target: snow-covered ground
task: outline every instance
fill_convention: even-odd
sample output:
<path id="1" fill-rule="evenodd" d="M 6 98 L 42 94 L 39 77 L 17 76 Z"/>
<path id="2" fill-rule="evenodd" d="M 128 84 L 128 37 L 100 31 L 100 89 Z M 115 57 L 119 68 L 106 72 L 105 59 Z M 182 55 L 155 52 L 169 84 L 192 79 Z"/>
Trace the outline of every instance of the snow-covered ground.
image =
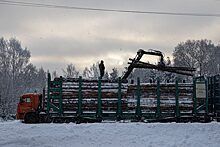
<path id="1" fill-rule="evenodd" d="M 83 124 L 76 124 L 72 123 L 66 124 L 24 124 L 18 121 L 13 121 L 9 122 L 0 122 L 0 147 L 36 147 L 52 147 L 56 146 L 61 147 L 65 146 L 74 147 L 155 147 L 163 147 L 161 146 L 174 147 L 220 147 L 220 123 L 213 122 L 205 124 L 199 123 L 130 123 L 105 123 Z"/>

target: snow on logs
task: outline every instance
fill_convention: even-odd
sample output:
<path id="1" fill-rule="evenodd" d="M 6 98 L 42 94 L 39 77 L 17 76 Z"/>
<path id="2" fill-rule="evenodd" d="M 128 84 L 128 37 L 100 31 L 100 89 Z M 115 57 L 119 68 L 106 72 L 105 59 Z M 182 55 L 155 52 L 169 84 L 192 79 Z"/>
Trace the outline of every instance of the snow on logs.
<path id="1" fill-rule="evenodd" d="M 142 83 L 140 86 L 140 104 L 142 112 L 155 111 L 156 111 L 157 105 L 157 84 L 147 83 Z M 160 94 L 160 107 L 161 111 L 174 111 L 176 106 L 176 87 L 175 83 L 170 83 L 166 84 L 164 83 L 160 83 L 160 90 L 159 88 Z M 179 83 L 178 88 L 179 92 L 178 93 L 179 106 L 180 110 L 185 112 L 190 111 L 193 109 L 193 85 L 188 83 Z M 128 106 L 129 110 L 131 110 L 135 109 L 137 102 L 137 97 L 136 93 L 137 89 L 137 85 L 129 85 L 128 87 L 127 94 Z"/>
<path id="2" fill-rule="evenodd" d="M 63 111 L 77 111 L 79 92 L 79 81 L 75 79 L 63 81 L 62 88 L 62 93 Z M 106 81 L 102 80 L 101 83 L 101 90 L 102 110 L 107 111 L 116 111 L 118 102 L 118 91 L 119 85 L 117 81 L 111 82 L 113 81 Z M 97 111 L 98 95 L 98 80 L 83 80 L 81 85 L 82 89 L 82 107 L 83 111 Z M 140 88 L 140 105 L 142 112 L 156 111 L 157 103 L 157 84 L 147 83 L 141 83 Z M 176 90 L 175 83 L 171 83 L 167 84 L 160 83 L 160 105 L 161 111 L 174 111 L 176 104 Z M 135 111 L 137 104 L 137 85 L 135 84 L 121 83 L 121 98 L 122 108 L 123 112 L 128 111 Z M 186 83 L 179 83 L 178 87 L 179 91 L 178 95 L 179 103 L 180 110 L 186 112 L 192 110 L 193 106 L 193 85 Z M 58 93 L 54 92 L 50 95 L 58 95 Z"/>
<path id="3" fill-rule="evenodd" d="M 101 83 L 101 92 L 102 110 L 109 111 L 115 111 L 117 110 L 118 98 L 118 93 L 119 85 L 117 81 L 110 81 L 102 80 Z M 98 81 L 96 80 L 82 80 L 81 90 L 82 98 L 82 110 L 85 111 L 95 111 L 97 110 L 98 98 Z M 79 81 L 74 79 L 70 80 L 63 81 L 62 88 L 62 92 L 63 110 L 66 111 L 75 111 L 77 110 L 79 93 Z M 121 94 L 122 110 L 125 110 L 127 107 L 127 101 L 125 98 L 127 90 L 127 83 L 121 83 Z M 57 95 L 60 93 L 56 92 L 55 92 L 51 94 L 53 95 Z"/>

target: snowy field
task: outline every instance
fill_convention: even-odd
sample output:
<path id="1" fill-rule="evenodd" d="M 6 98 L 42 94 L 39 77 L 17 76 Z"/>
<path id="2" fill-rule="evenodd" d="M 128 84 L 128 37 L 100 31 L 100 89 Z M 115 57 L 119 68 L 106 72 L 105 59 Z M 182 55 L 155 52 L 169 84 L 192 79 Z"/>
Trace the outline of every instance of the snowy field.
<path id="1" fill-rule="evenodd" d="M 163 146 L 170 147 L 220 147 L 220 123 L 213 122 L 205 124 L 199 123 L 148 123 L 105 123 L 83 124 L 76 124 L 72 123 L 68 124 L 24 124 L 18 121 L 12 121 L 10 122 L 0 122 L 0 147 L 52 147 L 56 146 L 61 147 L 67 146 L 68 147 L 155 147 L 159 147 Z"/>

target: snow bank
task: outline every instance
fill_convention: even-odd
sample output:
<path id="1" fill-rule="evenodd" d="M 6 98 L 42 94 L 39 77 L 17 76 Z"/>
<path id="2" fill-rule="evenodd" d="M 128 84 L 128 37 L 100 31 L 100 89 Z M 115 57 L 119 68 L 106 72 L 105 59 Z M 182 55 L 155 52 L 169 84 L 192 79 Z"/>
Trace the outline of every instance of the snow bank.
<path id="1" fill-rule="evenodd" d="M 11 122 L 0 122 L 0 146 L 3 147 L 25 147 L 29 146 L 34 147 L 42 146 L 47 147 L 61 146 L 80 147 L 147 147 L 159 147 L 163 146 L 172 147 L 205 147 L 209 146 L 214 147 L 220 147 L 220 123 L 213 122 L 205 124 L 197 123 L 151 123 L 105 123 L 83 124 L 76 124 L 72 123 L 68 124 L 24 124 L 19 121 L 13 121 Z"/>

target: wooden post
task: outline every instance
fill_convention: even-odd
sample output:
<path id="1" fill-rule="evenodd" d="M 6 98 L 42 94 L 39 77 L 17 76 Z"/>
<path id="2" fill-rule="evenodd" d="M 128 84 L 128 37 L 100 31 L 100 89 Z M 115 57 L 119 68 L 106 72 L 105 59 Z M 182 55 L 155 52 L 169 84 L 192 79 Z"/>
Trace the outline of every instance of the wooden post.
<path id="1" fill-rule="evenodd" d="M 209 106 L 208 95 L 208 83 L 207 79 L 204 79 L 205 81 L 206 94 L 205 107 L 205 111 L 207 115 L 209 111 L 209 107 L 208 109 Z"/>
<path id="2" fill-rule="evenodd" d="M 79 86 L 78 99 L 78 109 L 77 113 L 78 117 L 80 117 L 82 113 L 82 78 L 80 75 L 79 80 Z"/>
<path id="3" fill-rule="evenodd" d="M 161 113 L 160 104 L 160 93 L 161 95 L 160 90 L 160 80 L 161 79 L 157 78 L 157 106 L 156 117 L 159 118 L 161 117 Z"/>
<path id="4" fill-rule="evenodd" d="M 120 120 L 122 116 L 122 104 L 121 97 L 122 99 L 121 88 L 121 77 L 119 77 L 118 80 L 118 99 L 117 112 L 117 120 Z"/>
<path id="5" fill-rule="evenodd" d="M 140 79 L 138 76 L 137 81 L 137 93 L 136 91 L 137 97 L 137 103 L 136 114 L 139 120 L 141 118 L 141 114 L 140 101 L 141 90 L 140 85 Z"/>
<path id="6" fill-rule="evenodd" d="M 51 82 L 50 84 L 51 78 L 50 72 L 49 74 L 48 72 L 48 76 L 47 87 L 47 113 L 49 113 L 50 109 L 50 103 L 51 99 L 50 94 L 50 88 L 51 84 L 50 86 Z"/>
<path id="7" fill-rule="evenodd" d="M 102 94 L 101 91 L 101 78 L 99 78 L 98 83 L 98 104 L 97 117 L 100 118 L 102 117 L 102 107 L 101 94 Z"/>
<path id="8" fill-rule="evenodd" d="M 176 101 L 176 108 L 175 106 L 176 110 L 175 114 L 178 119 L 180 116 L 179 102 L 179 90 L 178 83 L 178 79 L 176 79 L 175 89 L 176 89 L 175 95 Z"/>
<path id="9" fill-rule="evenodd" d="M 62 100 L 63 102 L 62 93 L 62 78 L 61 76 L 59 83 L 59 112 L 61 116 L 63 113 L 63 107 Z"/>
<path id="10" fill-rule="evenodd" d="M 196 115 L 197 113 L 197 109 L 196 111 L 197 107 L 197 103 L 196 92 L 196 80 L 194 77 L 193 82 L 193 114 Z"/>

